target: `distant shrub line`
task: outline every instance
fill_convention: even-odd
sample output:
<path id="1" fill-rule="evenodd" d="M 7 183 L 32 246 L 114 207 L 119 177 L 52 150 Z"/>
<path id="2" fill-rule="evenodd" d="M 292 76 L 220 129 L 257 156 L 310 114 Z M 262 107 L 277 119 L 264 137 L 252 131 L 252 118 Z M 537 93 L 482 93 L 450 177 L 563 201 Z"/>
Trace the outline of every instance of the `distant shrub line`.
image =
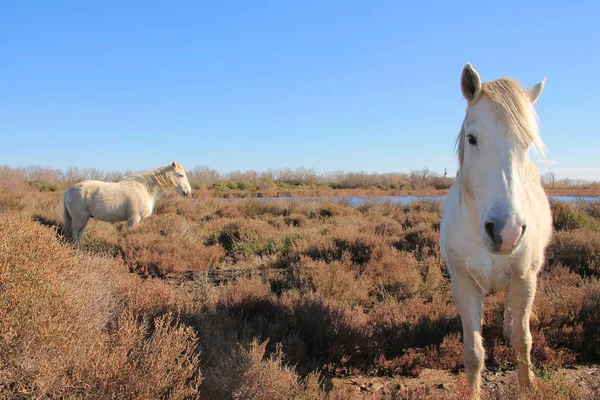
<path id="1" fill-rule="evenodd" d="M 405 173 L 338 172 L 323 174 L 306 168 L 270 170 L 261 172 L 251 170 L 222 173 L 205 166 L 198 166 L 187 171 L 190 184 L 196 189 L 205 189 L 219 191 L 254 191 L 261 190 L 294 189 L 312 190 L 317 189 L 375 189 L 379 190 L 428 189 L 448 189 L 454 180 L 431 171 L 426 168 Z M 73 167 L 63 170 L 34 166 L 14 168 L 0 165 L 0 190 L 16 190 L 57 191 L 63 190 L 80 181 L 91 179 L 117 181 L 133 171 L 119 172 L 105 172 L 91 168 L 79 168 Z"/>

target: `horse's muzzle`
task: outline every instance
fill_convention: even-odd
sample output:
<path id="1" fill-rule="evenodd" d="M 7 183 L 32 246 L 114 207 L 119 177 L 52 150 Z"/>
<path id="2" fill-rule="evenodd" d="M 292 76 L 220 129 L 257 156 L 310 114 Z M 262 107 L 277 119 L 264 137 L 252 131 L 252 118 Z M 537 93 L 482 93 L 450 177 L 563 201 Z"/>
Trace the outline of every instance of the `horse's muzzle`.
<path id="1" fill-rule="evenodd" d="M 484 230 L 483 237 L 489 251 L 493 254 L 508 255 L 518 248 L 526 232 L 527 225 L 510 221 L 501 221 L 492 218 L 484 223 L 483 226 Z"/>

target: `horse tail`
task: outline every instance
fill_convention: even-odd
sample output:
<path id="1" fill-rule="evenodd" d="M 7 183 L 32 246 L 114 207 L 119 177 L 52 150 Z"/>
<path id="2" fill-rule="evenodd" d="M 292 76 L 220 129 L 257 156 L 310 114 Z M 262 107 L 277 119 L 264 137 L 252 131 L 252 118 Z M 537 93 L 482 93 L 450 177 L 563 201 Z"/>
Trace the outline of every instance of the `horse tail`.
<path id="1" fill-rule="evenodd" d="M 71 229 L 72 223 L 72 217 L 68 209 L 67 204 L 67 195 L 70 189 L 66 190 L 63 194 L 63 233 L 64 237 L 68 240 L 72 239 Z"/>

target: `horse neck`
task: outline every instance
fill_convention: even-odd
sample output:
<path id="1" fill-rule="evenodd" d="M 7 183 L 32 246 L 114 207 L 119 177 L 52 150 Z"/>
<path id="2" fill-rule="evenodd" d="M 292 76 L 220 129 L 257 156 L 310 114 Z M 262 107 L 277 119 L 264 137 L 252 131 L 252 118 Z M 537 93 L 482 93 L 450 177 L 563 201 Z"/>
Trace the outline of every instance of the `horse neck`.
<path id="1" fill-rule="evenodd" d="M 148 179 L 143 183 L 145 183 L 145 187 L 148 193 L 152 198 L 156 200 L 161 197 L 166 193 L 166 190 L 161 186 L 153 179 Z"/>

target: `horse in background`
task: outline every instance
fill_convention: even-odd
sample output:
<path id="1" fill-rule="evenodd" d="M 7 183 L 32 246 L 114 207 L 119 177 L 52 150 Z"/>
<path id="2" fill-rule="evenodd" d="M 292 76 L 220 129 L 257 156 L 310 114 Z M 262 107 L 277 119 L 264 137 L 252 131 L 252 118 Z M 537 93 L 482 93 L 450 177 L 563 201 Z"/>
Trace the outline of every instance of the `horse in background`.
<path id="1" fill-rule="evenodd" d="M 78 183 L 65 191 L 63 197 L 64 236 L 75 241 L 79 248 L 86 225 L 91 217 L 101 221 L 110 222 L 127 221 L 127 227 L 131 228 L 152 214 L 155 202 L 164 194 L 174 190 L 181 195 L 186 196 L 192 192 L 184 169 L 180 164 L 173 162 L 162 167 L 126 177 L 119 182 L 107 182 L 95 180 L 88 180 Z"/>
<path id="2" fill-rule="evenodd" d="M 532 342 L 529 323 L 531 310 L 537 284 L 537 277 L 545 257 L 545 250 L 551 238 L 552 224 L 550 205 L 542 186 L 538 169 L 530 159 L 529 152 L 532 148 L 543 155 L 544 147 L 539 134 L 536 114 L 533 104 L 541 93 L 546 80 L 524 91 L 515 80 L 504 78 L 482 83 L 477 72 L 468 63 L 462 71 L 461 88 L 468 105 L 462 127 L 457 139 L 459 170 L 445 202 L 440 230 L 440 243 L 441 253 L 450 273 L 453 297 L 461 317 L 463 332 L 463 358 L 466 372 L 473 389 L 473 398 L 480 398 L 481 373 L 484 366 L 484 348 L 482 342 L 482 304 L 485 294 L 496 291 L 505 291 L 504 335 L 516 352 L 518 360 L 518 380 L 522 386 L 531 386 L 533 378 L 530 355 Z"/>

